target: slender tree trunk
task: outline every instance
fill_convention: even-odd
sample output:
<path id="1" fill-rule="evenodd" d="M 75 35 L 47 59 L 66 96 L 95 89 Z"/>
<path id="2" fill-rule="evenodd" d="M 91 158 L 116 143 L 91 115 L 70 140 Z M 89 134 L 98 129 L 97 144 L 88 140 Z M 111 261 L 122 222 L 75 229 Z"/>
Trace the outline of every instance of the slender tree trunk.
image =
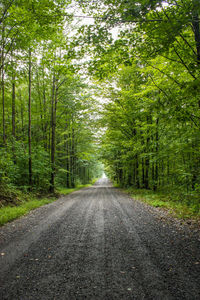
<path id="1" fill-rule="evenodd" d="M 20 110 L 21 116 L 21 129 L 23 136 L 23 140 L 24 138 L 24 110 L 22 98 L 21 91 L 20 89 L 19 96 L 21 108 Z"/>
<path id="2" fill-rule="evenodd" d="M 55 129 L 56 125 L 55 112 L 55 88 L 56 90 L 55 85 L 56 84 L 55 73 L 53 76 L 52 94 L 51 112 L 51 171 L 50 188 L 50 192 L 53 193 L 54 193 L 55 185 L 54 187 L 55 173 Z"/>
<path id="3" fill-rule="evenodd" d="M 72 137 L 71 152 L 71 180 L 72 186 L 74 189 L 75 185 L 75 148 L 74 133 L 74 128 L 72 128 Z"/>
<path id="4" fill-rule="evenodd" d="M 148 189 L 149 189 L 149 179 L 150 160 L 148 156 L 147 156 L 145 160 L 145 188 Z M 150 129 L 147 129 L 146 147 L 146 152 L 148 155 L 150 148 L 150 140 L 151 134 Z M 152 124 L 152 119 L 151 115 L 148 115 L 147 118 L 147 124 Z"/>
<path id="5" fill-rule="evenodd" d="M 2 43 L 1 60 L 1 80 L 2 98 L 2 115 L 3 137 L 3 141 L 4 145 L 6 142 L 6 137 L 5 120 L 5 84 L 4 80 L 5 72 L 4 64 L 5 64 L 4 58 L 5 42 L 5 28 L 3 23 L 2 28 Z"/>
<path id="6" fill-rule="evenodd" d="M 28 138 L 29 156 L 29 190 L 31 190 L 32 186 L 32 155 L 31 132 L 31 91 L 32 85 L 31 87 L 32 81 L 32 77 L 31 79 L 32 71 L 31 53 L 31 49 L 29 49 L 29 92 L 28 109 Z"/>
<path id="7" fill-rule="evenodd" d="M 15 100 L 16 96 L 15 91 L 15 73 L 13 69 L 12 82 L 12 134 L 15 139 L 16 135 L 16 131 L 15 124 L 16 124 L 15 119 L 16 115 L 15 108 Z"/>
<path id="8" fill-rule="evenodd" d="M 164 159 L 162 159 L 161 163 L 162 177 L 161 179 L 162 183 L 162 187 L 164 187 L 165 183 L 165 168 Z"/>
<path id="9" fill-rule="evenodd" d="M 142 158 L 142 186 L 145 187 L 145 171 L 144 162 L 144 158 Z"/>
<path id="10" fill-rule="evenodd" d="M 69 135 L 67 132 L 66 139 L 66 158 L 67 156 L 66 161 L 66 168 L 67 172 L 66 177 L 66 187 L 69 188 L 70 186 L 70 160 L 69 155 L 70 157 L 69 144 Z M 66 125 L 66 130 L 68 130 L 68 120 L 67 118 Z"/>
<path id="11" fill-rule="evenodd" d="M 69 127 L 68 142 L 68 157 L 69 173 L 69 187 L 72 187 L 72 160 L 71 156 L 72 154 L 71 147 L 72 143 L 71 132 L 71 125 L 69 121 Z"/>
<path id="12" fill-rule="evenodd" d="M 38 95 L 39 103 L 40 117 L 41 123 L 42 133 L 44 132 L 44 128 L 43 115 L 43 109 L 41 97 L 40 84 L 39 71 L 37 71 L 37 83 Z"/>
<path id="13" fill-rule="evenodd" d="M 199 25 L 200 20 L 198 12 L 199 2 L 199 0 L 193 0 L 193 19 L 192 24 L 194 35 L 195 42 L 196 46 L 196 51 L 197 55 L 196 57 L 198 66 L 200 66 L 200 23 Z M 199 109 L 200 107 L 200 101 L 199 99 L 198 103 Z"/>
<path id="14" fill-rule="evenodd" d="M 153 188 L 154 192 L 156 190 L 155 177 L 155 164 L 156 163 L 152 162 L 152 167 L 151 172 L 152 176 Z"/>
<path id="15" fill-rule="evenodd" d="M 158 155 L 159 147 L 158 149 L 159 145 L 159 137 L 158 132 L 159 118 L 157 118 L 156 121 L 156 137 L 155 135 L 156 143 L 156 160 L 154 172 L 154 191 L 156 191 L 158 187 Z"/>
<path id="16" fill-rule="evenodd" d="M 193 21 L 192 23 L 194 35 L 196 45 L 197 59 L 197 63 L 200 64 L 200 26 L 199 21 L 200 21 L 197 9 L 196 11 L 193 12 Z"/>
<path id="17" fill-rule="evenodd" d="M 149 187 L 149 160 L 150 159 L 146 158 L 145 163 L 145 189 L 148 189 Z"/>
<path id="18" fill-rule="evenodd" d="M 46 151 L 48 148 L 48 142 L 47 125 L 47 116 L 46 99 L 46 90 L 45 86 L 44 71 L 44 66 L 42 71 L 43 77 L 43 110 L 44 122 L 43 131 L 44 147 Z"/>
<path id="19" fill-rule="evenodd" d="M 14 143 L 16 136 L 15 119 L 15 75 L 14 66 L 13 64 L 12 77 L 12 128 L 13 144 L 12 148 L 13 154 L 13 160 L 14 164 L 16 164 L 16 160 L 15 147 L 15 143 Z"/>
<path id="20" fill-rule="evenodd" d="M 67 139 L 66 148 L 67 152 L 65 153 L 67 153 L 66 166 L 67 171 L 66 178 L 66 187 L 69 188 L 70 186 L 70 175 L 69 171 L 70 173 L 69 162 L 69 143 Z"/>
<path id="21" fill-rule="evenodd" d="M 136 188 L 140 188 L 139 172 L 139 166 L 138 155 L 136 155 L 135 158 L 136 162 L 135 160 L 135 180 Z"/>
<path id="22" fill-rule="evenodd" d="M 6 144 L 6 137 L 5 122 L 5 90 L 4 75 L 4 67 L 2 67 L 2 105 L 3 119 L 2 117 L 3 121 L 3 143 Z"/>
<path id="23" fill-rule="evenodd" d="M 72 132 L 73 138 L 73 150 L 74 156 L 73 160 L 74 170 L 74 187 L 76 186 L 77 176 L 77 158 L 76 154 L 77 152 L 76 147 L 77 143 L 76 142 L 75 130 L 74 127 Z"/>

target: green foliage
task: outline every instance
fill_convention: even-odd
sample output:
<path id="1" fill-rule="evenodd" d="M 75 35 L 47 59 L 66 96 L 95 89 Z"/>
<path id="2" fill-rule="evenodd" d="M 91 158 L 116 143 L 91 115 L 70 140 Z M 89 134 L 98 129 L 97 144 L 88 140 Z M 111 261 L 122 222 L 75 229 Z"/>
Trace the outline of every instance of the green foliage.
<path id="1" fill-rule="evenodd" d="M 15 141 L 10 141 L 12 142 L 8 142 L 6 148 L 1 149 L 0 153 L 1 157 L 0 164 L 1 175 L 0 180 L 0 184 L 5 184 L 12 185 L 16 187 L 20 187 L 22 189 L 26 191 L 28 188 L 28 154 L 27 147 L 24 143 Z M 40 146 L 36 146 L 38 147 L 33 148 L 33 174 L 34 190 L 42 191 L 46 191 L 49 186 L 49 180 L 48 180 L 51 169 L 49 165 L 49 154 Z"/>
<path id="2" fill-rule="evenodd" d="M 198 187 L 200 183 L 199 121 L 200 117 L 199 87 L 198 80 L 200 73 L 200 32 L 199 23 L 200 5 L 198 1 L 168 1 L 166 6 L 165 1 L 117 1 L 105 0 L 100 3 L 83 1 L 83 7 L 96 17 L 99 13 L 101 17 L 95 20 L 94 29 L 98 36 L 102 27 L 108 31 L 117 24 L 119 29 L 118 36 L 115 40 L 102 44 L 102 50 L 98 46 L 98 41 L 93 41 L 94 60 L 89 69 L 96 78 L 103 79 L 102 92 L 107 99 L 102 116 L 101 124 L 104 128 L 101 141 L 101 156 L 104 162 L 107 174 L 122 186 L 134 186 L 134 188 L 144 188 L 155 191 L 175 191 L 182 202 L 193 205 L 193 211 L 198 211 L 199 203 L 199 191 Z M 156 200 L 155 205 L 166 205 Z"/>
<path id="3" fill-rule="evenodd" d="M 57 185 L 70 187 L 89 182 L 98 175 L 100 169 L 94 142 L 94 134 L 91 105 L 95 103 L 91 95 L 90 88 L 84 82 L 77 73 L 79 67 L 72 63 L 72 59 L 76 59 L 79 55 L 73 47 L 73 41 L 66 36 L 67 26 L 71 23 L 72 17 L 66 14 L 66 10 L 71 1 L 53 0 L 35 1 L 15 1 L 3 1 L 0 10 L 1 59 L 0 64 L 1 86 L 5 88 L 1 90 L 1 103 L 3 110 L 0 116 L 0 124 L 3 128 L 0 144 L 0 185 L 19 190 L 44 193 L 54 186 L 54 177 Z M 31 110 L 29 116 L 27 107 Z M 4 190 L 2 197 L 6 194 Z"/>

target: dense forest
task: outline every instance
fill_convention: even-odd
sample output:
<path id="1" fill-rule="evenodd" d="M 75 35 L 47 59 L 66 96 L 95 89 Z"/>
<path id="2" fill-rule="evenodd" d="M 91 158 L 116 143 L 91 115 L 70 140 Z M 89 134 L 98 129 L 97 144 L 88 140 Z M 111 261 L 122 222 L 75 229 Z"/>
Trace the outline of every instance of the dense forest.
<path id="1" fill-rule="evenodd" d="M 1 128 L 0 169 L 0 183 L 2 188 L 9 187 L 19 188 L 25 191 L 47 191 L 54 192 L 55 186 L 59 185 L 74 188 L 77 184 L 90 182 L 94 177 L 98 177 L 101 170 L 101 165 L 97 160 L 97 146 L 94 142 L 94 119 L 92 115 L 96 104 L 92 96 L 92 89 L 79 74 L 79 65 L 72 62 L 82 57 L 79 49 L 75 52 L 73 48 L 73 41 L 67 38 L 72 17 L 64 12 L 68 4 L 63 1 L 48 0 L 44 1 L 12 1 L 4 0 L 1 5 L 1 114 L 0 118 Z"/>
<path id="2" fill-rule="evenodd" d="M 79 1 L 45 0 L 3 0 L 0 9 L 1 59 L 1 107 L 0 124 L 2 129 L 0 146 L 0 186 L 13 186 L 27 190 L 50 190 L 52 193 L 57 185 L 73 187 L 79 183 L 86 183 L 101 175 L 103 162 L 108 176 L 123 186 L 132 186 L 136 188 L 157 191 L 174 192 L 187 201 L 195 201 L 196 209 L 199 209 L 200 181 L 200 45 L 200 0 L 126 0 Z"/>

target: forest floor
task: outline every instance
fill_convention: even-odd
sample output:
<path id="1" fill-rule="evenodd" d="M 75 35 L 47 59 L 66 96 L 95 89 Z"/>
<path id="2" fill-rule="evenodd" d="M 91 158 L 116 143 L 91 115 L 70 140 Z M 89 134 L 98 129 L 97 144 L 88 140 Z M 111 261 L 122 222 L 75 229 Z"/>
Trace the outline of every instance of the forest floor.
<path id="1" fill-rule="evenodd" d="M 164 213 L 159 209 L 133 199 L 129 196 L 114 188 L 107 179 L 101 179 L 94 185 L 65 196 L 50 204 L 37 209 L 31 212 L 26 216 L 7 224 L 0 229 L 0 299 L 26 300 L 31 299 L 43 300 L 48 299 L 65 299 L 69 300 L 82 299 L 122 300 L 133 299 L 184 299 L 191 300 L 200 299 L 200 233 L 199 229 L 180 222 Z"/>

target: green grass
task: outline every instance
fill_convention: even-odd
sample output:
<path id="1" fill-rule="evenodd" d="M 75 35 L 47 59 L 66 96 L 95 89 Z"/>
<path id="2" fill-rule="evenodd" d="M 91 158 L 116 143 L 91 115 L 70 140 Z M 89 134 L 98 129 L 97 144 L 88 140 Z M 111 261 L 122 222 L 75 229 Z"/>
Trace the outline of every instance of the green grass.
<path id="1" fill-rule="evenodd" d="M 50 203 L 56 200 L 57 199 L 56 197 L 44 198 L 36 198 L 27 194 L 26 196 L 26 200 L 24 200 L 24 198 L 20 199 L 20 196 L 16 205 L 12 205 L 4 206 L 0 208 L 0 226 L 1 226 L 18 218 L 29 213 L 30 211 L 35 209 L 39 207 Z M 75 188 L 66 188 L 60 187 L 57 189 L 58 195 L 67 195 L 82 188 L 91 186 L 94 182 L 90 183 L 92 184 L 80 185 Z"/>
<path id="2" fill-rule="evenodd" d="M 0 208 L 0 226 L 4 225 L 5 224 L 26 214 L 30 212 L 30 211 L 46 204 L 48 204 L 54 201 L 55 201 L 56 198 L 48 198 L 50 199 L 45 198 L 43 199 L 34 199 L 23 203 L 18 206 L 7 206 Z"/>
<path id="3" fill-rule="evenodd" d="M 191 197 L 189 201 L 188 202 L 188 198 L 184 197 L 185 196 L 179 197 L 175 194 L 169 194 L 161 192 L 154 192 L 150 190 L 141 189 L 127 188 L 123 190 L 135 199 L 146 203 L 154 207 L 159 207 L 168 210 L 170 214 L 171 214 L 175 217 L 182 219 L 194 219 L 199 220 L 200 218 L 200 208 L 199 199 Z"/>
<path id="4" fill-rule="evenodd" d="M 72 188 L 58 187 L 57 190 L 59 194 L 63 195 L 67 195 L 73 192 L 81 189 L 86 187 L 90 187 L 93 183 L 93 182 L 90 184 L 80 185 L 76 186 L 78 187 Z"/>

